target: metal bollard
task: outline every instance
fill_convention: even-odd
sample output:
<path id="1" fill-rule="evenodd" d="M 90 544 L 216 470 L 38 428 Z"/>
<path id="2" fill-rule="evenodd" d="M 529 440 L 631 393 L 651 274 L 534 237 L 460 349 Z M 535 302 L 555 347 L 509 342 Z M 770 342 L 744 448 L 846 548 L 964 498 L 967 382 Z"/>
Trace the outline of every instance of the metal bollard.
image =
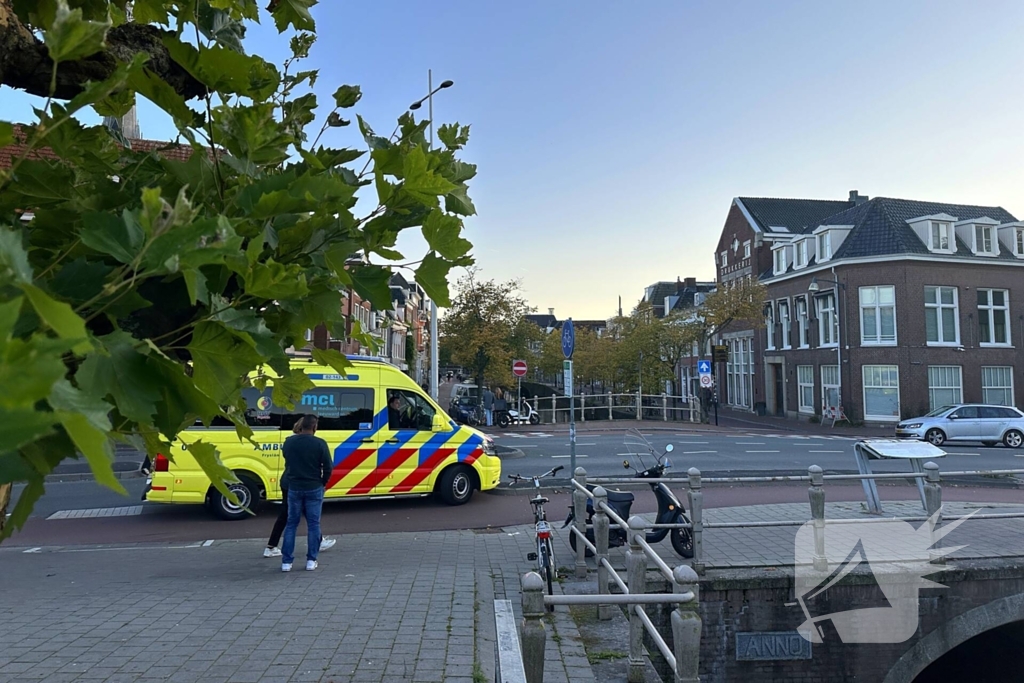
<path id="1" fill-rule="evenodd" d="M 634 515 L 627 520 L 629 528 L 627 531 L 629 544 L 627 555 L 628 586 L 630 595 L 644 595 L 646 591 L 646 579 L 647 557 L 642 547 L 637 541 L 638 534 L 643 534 L 646 523 L 641 517 Z M 644 639 L 645 627 L 637 611 L 638 605 L 629 605 L 630 640 L 627 677 L 628 683 L 643 683 L 645 667 L 643 637 Z"/>
<path id="2" fill-rule="evenodd" d="M 607 504 L 608 497 L 606 489 L 598 485 L 593 491 L 593 498 L 595 511 L 594 520 L 594 529 L 598 575 L 598 594 L 608 594 L 609 577 L 608 570 L 602 561 L 608 559 L 609 535 L 609 518 L 601 504 Z M 613 617 L 612 606 L 599 604 L 597 608 L 597 615 L 599 620 L 609 620 Z"/>
<path id="3" fill-rule="evenodd" d="M 613 421 L 613 397 L 611 391 L 608 394 L 608 417 L 609 421 Z"/>
<path id="4" fill-rule="evenodd" d="M 685 565 L 679 565 L 673 569 L 674 593 L 694 592 L 694 601 L 678 604 L 671 617 L 676 661 L 675 683 L 699 683 L 699 660 L 702 625 L 699 609 L 699 578 L 692 568 Z"/>
<path id="5" fill-rule="evenodd" d="M 588 496 L 574 487 L 573 491 L 574 513 L 574 528 L 585 536 L 587 518 L 587 502 Z M 585 557 L 586 546 L 580 539 L 579 534 L 574 534 L 576 543 L 575 578 L 580 579 L 585 579 L 587 575 L 587 566 Z M 587 473 L 583 467 L 577 467 L 574 473 L 575 480 L 582 486 L 586 487 Z"/>
<path id="6" fill-rule="evenodd" d="M 811 484 L 808 490 L 814 533 L 814 544 L 813 567 L 815 571 L 828 571 L 828 561 L 825 552 L 825 493 L 823 487 L 823 469 L 819 466 L 813 465 L 808 468 Z"/>
<path id="7" fill-rule="evenodd" d="M 522 577 L 522 603 L 523 619 L 521 629 L 522 652 L 527 683 L 543 683 L 546 639 L 546 634 L 543 618 L 545 614 L 544 595 L 544 580 L 535 572 L 529 572 Z"/>
<path id="8" fill-rule="evenodd" d="M 551 398 L 552 410 L 551 424 L 557 424 L 556 401 L 556 396 L 553 394 Z"/>
<path id="9" fill-rule="evenodd" d="M 663 417 L 663 421 L 667 421 L 668 419 L 667 395 L 663 392 L 662 397 Z"/>
<path id="10" fill-rule="evenodd" d="M 930 518 L 932 543 L 929 550 L 929 561 L 933 564 L 945 564 L 945 558 L 939 551 L 941 547 L 941 537 L 936 533 L 941 525 L 942 521 L 941 479 L 938 465 L 933 462 L 927 462 L 924 466 L 926 477 L 924 488 L 927 513 Z"/>
<path id="11" fill-rule="evenodd" d="M 586 401 L 586 396 L 581 389 L 580 398 L 580 421 L 585 423 L 586 419 L 585 415 Z"/>
<path id="12" fill-rule="evenodd" d="M 637 419 L 638 421 L 643 419 L 642 412 L 642 395 L 639 390 L 637 393 L 637 407 L 636 405 L 637 413 Z"/>
<path id="13" fill-rule="evenodd" d="M 701 472 L 696 468 L 688 469 L 689 483 L 688 499 L 690 508 L 692 543 L 694 552 L 691 564 L 692 568 L 699 574 L 703 574 L 705 570 L 703 559 L 703 543 L 702 534 L 703 530 L 702 509 Z"/>

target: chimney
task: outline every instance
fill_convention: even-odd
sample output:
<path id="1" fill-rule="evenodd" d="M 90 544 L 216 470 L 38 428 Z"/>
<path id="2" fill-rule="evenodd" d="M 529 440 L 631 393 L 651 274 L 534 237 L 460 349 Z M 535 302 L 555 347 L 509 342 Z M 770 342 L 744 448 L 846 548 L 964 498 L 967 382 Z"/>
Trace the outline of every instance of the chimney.
<path id="1" fill-rule="evenodd" d="M 552 317 L 554 317 L 554 313 L 555 309 L 553 308 L 548 308 L 549 314 Z"/>
<path id="2" fill-rule="evenodd" d="M 849 193 L 849 201 L 853 203 L 856 206 L 864 203 L 869 200 L 869 196 L 861 196 L 857 190 L 851 190 Z"/>
<path id="3" fill-rule="evenodd" d="M 688 288 L 696 288 L 696 277 L 687 277 L 684 281 L 684 286 Z"/>

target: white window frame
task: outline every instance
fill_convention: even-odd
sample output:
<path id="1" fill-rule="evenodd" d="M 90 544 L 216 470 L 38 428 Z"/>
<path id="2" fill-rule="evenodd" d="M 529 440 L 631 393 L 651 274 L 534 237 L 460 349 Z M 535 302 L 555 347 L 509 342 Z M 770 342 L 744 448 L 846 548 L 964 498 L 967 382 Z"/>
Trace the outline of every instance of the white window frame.
<path id="1" fill-rule="evenodd" d="M 839 366 L 831 364 L 820 365 L 819 371 L 821 382 L 821 399 L 823 411 L 826 406 L 835 408 L 840 406 L 841 402 L 841 380 L 839 372 Z M 836 400 L 834 404 L 828 399 L 829 392 L 834 390 Z"/>
<path id="2" fill-rule="evenodd" d="M 982 366 L 982 402 L 987 404 L 1000 405 L 1015 407 L 1015 396 L 1013 380 L 1013 366 Z M 1008 402 L 1000 402 L 993 400 L 989 392 L 1008 392 L 1004 400 L 1008 398 Z M 1001 375 L 1005 375 L 1005 379 L 1009 379 L 1008 384 L 1003 383 L 993 384 L 991 380 L 996 379 L 996 371 Z"/>
<path id="3" fill-rule="evenodd" d="M 925 334 L 927 346 L 960 346 L 959 314 L 958 307 L 958 288 L 938 285 L 925 285 Z M 954 341 L 942 341 L 945 336 L 942 318 L 942 310 L 951 308 L 954 312 Z M 929 309 L 934 309 L 936 317 L 936 328 L 939 334 L 939 341 L 931 341 L 927 340 L 927 319 Z M 942 303 L 942 290 L 953 290 L 953 301 L 952 305 Z M 934 288 L 936 292 L 936 302 L 932 303 L 927 300 L 927 288 Z"/>
<path id="4" fill-rule="evenodd" d="M 983 347 L 1009 347 L 1012 343 L 1009 290 L 994 288 L 979 288 L 977 293 L 988 292 L 988 305 L 978 304 L 979 345 Z M 988 320 L 990 332 L 994 335 L 995 331 L 995 312 L 1001 310 L 1005 312 L 1004 325 L 1006 337 L 1005 341 L 981 341 L 981 322 L 983 314 Z M 993 293 L 998 291 L 1004 293 L 1004 302 L 1003 306 L 997 306 L 992 303 L 994 299 Z"/>
<path id="5" fill-rule="evenodd" d="M 895 287 L 891 285 L 876 285 L 878 286 L 860 287 L 858 291 L 860 307 L 861 346 L 897 346 L 897 326 L 895 292 Z M 881 324 L 882 318 L 882 309 L 892 307 L 893 328 L 893 336 L 891 340 L 882 338 Z M 869 339 L 865 337 L 864 317 L 867 310 L 872 309 L 875 320 L 875 328 L 876 334 L 874 339 Z M 892 290 L 892 304 L 880 304 L 882 289 Z M 864 304 L 864 296 L 865 292 L 873 289 L 875 297 L 875 304 Z"/>
<path id="6" fill-rule="evenodd" d="M 818 348 L 836 348 L 839 344 L 839 339 L 836 309 L 836 295 L 833 290 L 815 297 L 815 312 L 818 323 Z M 827 326 L 832 329 L 828 337 L 829 341 L 825 342 L 826 321 L 831 322 Z M 824 306 L 828 301 L 831 306 Z"/>
<path id="7" fill-rule="evenodd" d="M 1013 230 L 1015 253 L 1015 255 L 1019 257 L 1024 257 L 1024 228 L 1016 228 Z"/>
<path id="8" fill-rule="evenodd" d="M 785 247 L 781 247 L 773 250 L 773 274 L 780 275 L 786 272 L 786 260 Z"/>
<path id="9" fill-rule="evenodd" d="M 794 249 L 794 269 L 804 268 L 808 264 L 808 260 L 807 256 L 808 252 L 807 247 L 807 240 L 803 239 L 796 243 Z"/>
<path id="10" fill-rule="evenodd" d="M 791 322 L 790 303 L 788 299 L 778 301 L 779 314 L 778 314 L 782 338 L 781 341 L 781 349 L 792 349 L 791 338 Z"/>
<path id="11" fill-rule="evenodd" d="M 798 413 L 811 414 L 815 413 L 814 398 L 814 365 L 801 365 L 797 367 L 798 393 Z M 804 390 L 809 388 L 810 403 L 804 403 Z M 806 376 L 803 375 L 809 375 L 809 383 Z"/>
<path id="12" fill-rule="evenodd" d="M 804 349 L 809 348 L 809 322 L 808 305 L 807 296 L 802 297 L 798 297 L 795 301 L 797 325 L 798 325 L 798 348 Z M 801 308 L 803 309 L 802 315 Z"/>
<path id="13" fill-rule="evenodd" d="M 767 338 L 766 345 L 766 350 L 775 350 L 774 331 L 775 333 L 775 309 L 774 302 L 768 302 L 767 306 L 766 325 Z"/>
<path id="14" fill-rule="evenodd" d="M 721 267 L 725 268 L 728 264 L 728 250 L 723 250 L 720 254 Z"/>
<path id="15" fill-rule="evenodd" d="M 998 255 L 999 251 L 998 246 L 998 240 L 996 234 L 995 226 L 984 224 L 974 224 L 973 229 L 974 254 L 979 255 L 986 255 L 993 256 Z M 979 235 L 979 233 L 987 233 L 988 249 L 983 248 L 985 239 L 984 235 Z M 979 236 L 982 236 L 981 244 L 979 244 Z"/>
<path id="16" fill-rule="evenodd" d="M 943 406 L 963 403 L 963 387 L 962 366 L 952 365 L 929 365 L 927 369 L 929 404 L 929 411 Z M 936 392 L 951 392 L 948 401 L 944 398 L 936 399 Z M 936 382 L 936 375 L 940 375 L 941 382 Z"/>
<path id="17" fill-rule="evenodd" d="M 817 235 L 817 249 L 816 262 L 819 263 L 827 261 L 832 258 L 832 254 L 831 231 L 825 231 Z"/>
<path id="18" fill-rule="evenodd" d="M 929 223 L 929 249 L 934 252 L 943 253 L 954 253 L 956 248 L 955 235 L 952 222 L 941 220 L 931 220 Z M 941 244 L 942 232 L 945 232 L 947 246 L 942 248 Z M 937 231 L 940 242 L 940 245 L 935 245 L 936 235 Z"/>
<path id="19" fill-rule="evenodd" d="M 869 390 L 886 389 L 896 389 L 896 405 L 898 414 L 900 407 L 900 396 L 899 365 L 882 365 L 862 365 L 862 396 L 865 420 L 892 422 L 898 422 L 900 418 L 899 414 L 893 415 L 874 415 L 867 412 L 868 403 L 867 398 Z M 890 375 L 894 370 L 896 379 L 895 386 L 879 384 L 880 385 L 869 384 L 868 378 L 869 371 L 876 368 L 881 368 L 886 370 Z"/>
<path id="20" fill-rule="evenodd" d="M 743 259 L 750 258 L 751 254 L 751 241 L 748 240 L 743 243 Z"/>

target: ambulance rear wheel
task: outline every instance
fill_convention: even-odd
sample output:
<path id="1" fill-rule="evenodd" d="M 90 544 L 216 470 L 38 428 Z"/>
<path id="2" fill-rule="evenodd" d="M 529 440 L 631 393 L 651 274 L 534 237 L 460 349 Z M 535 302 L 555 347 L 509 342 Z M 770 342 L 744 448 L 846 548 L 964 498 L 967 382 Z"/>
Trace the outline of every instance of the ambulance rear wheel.
<path id="1" fill-rule="evenodd" d="M 249 478 L 241 476 L 239 482 L 234 482 L 227 485 L 228 490 L 234 493 L 241 505 L 236 505 L 215 489 L 211 489 L 210 498 L 210 505 L 214 513 L 222 519 L 230 521 L 240 520 L 249 516 L 249 512 L 256 513 L 260 502 L 259 491 L 259 486 Z"/>
<path id="2" fill-rule="evenodd" d="M 467 503 L 472 496 L 474 488 L 474 478 L 469 468 L 460 465 L 445 470 L 439 480 L 436 490 L 442 501 L 449 505 L 461 505 Z"/>

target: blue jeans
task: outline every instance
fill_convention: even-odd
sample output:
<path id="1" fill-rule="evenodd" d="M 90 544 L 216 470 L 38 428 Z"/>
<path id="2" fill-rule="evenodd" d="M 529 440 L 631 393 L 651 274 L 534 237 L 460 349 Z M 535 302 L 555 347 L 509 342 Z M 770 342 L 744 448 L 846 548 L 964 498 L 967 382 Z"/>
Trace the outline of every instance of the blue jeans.
<path id="1" fill-rule="evenodd" d="M 485 409 L 485 413 L 486 423 L 487 426 L 493 426 L 493 409 Z"/>
<path id="2" fill-rule="evenodd" d="M 321 535 L 320 522 L 324 491 L 323 487 L 311 490 L 300 490 L 288 489 L 288 521 L 285 529 L 282 550 L 282 564 L 293 564 L 297 528 L 302 515 L 305 515 L 307 527 L 307 560 L 316 561 L 319 551 Z"/>

